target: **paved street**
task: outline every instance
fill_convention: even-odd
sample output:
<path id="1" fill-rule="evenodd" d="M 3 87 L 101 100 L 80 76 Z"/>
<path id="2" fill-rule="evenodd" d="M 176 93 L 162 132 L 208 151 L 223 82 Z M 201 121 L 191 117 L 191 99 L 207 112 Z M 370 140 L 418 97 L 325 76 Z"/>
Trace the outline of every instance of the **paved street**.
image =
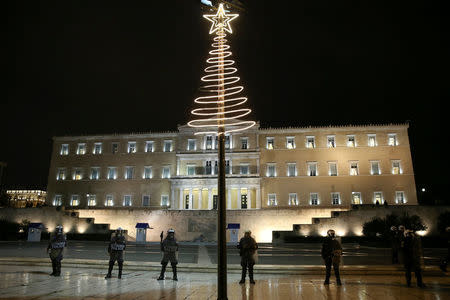
<path id="1" fill-rule="evenodd" d="M 279 246 L 273 246 L 269 244 L 261 244 L 258 253 L 259 258 L 258 265 L 322 265 L 320 254 L 321 244 L 291 244 Z M 390 249 L 362 247 L 356 244 L 343 244 L 344 250 L 343 264 L 348 265 L 391 265 L 391 254 Z M 179 259 L 180 263 L 217 263 L 217 250 L 216 245 L 184 243 L 180 243 Z M 90 259 L 107 259 L 107 242 L 79 241 L 69 241 L 69 245 L 65 251 L 65 258 Z M 26 257 L 47 258 L 46 247 L 46 242 L 35 243 L 21 242 L 0 242 L 0 257 Z M 161 258 L 159 243 L 152 243 L 147 245 L 129 244 L 125 253 L 125 260 L 130 261 L 158 262 Z M 437 265 L 439 261 L 445 254 L 446 249 L 425 249 L 425 261 L 427 265 Z M 239 264 L 239 252 L 234 246 L 228 246 L 228 264 Z"/>
<path id="2" fill-rule="evenodd" d="M 48 275 L 49 267 L 23 266 L 0 266 L 0 298 L 7 299 L 145 299 L 162 299 L 166 300 L 175 299 L 216 299 L 216 275 L 212 273 L 189 273 L 179 272 L 179 282 L 172 281 L 170 267 L 165 281 L 157 281 L 158 272 L 138 271 L 125 271 L 122 280 L 115 278 L 104 280 L 104 270 L 84 268 L 63 268 L 62 277 L 52 277 Z M 255 274 L 256 285 L 250 285 L 247 280 L 245 285 L 238 285 L 239 274 L 228 274 L 228 296 L 229 300 L 238 299 L 256 299 L 260 300 L 269 299 L 305 299 L 309 300 L 334 299 L 365 299 L 370 300 L 381 299 L 385 300 L 436 299 L 450 299 L 450 276 L 425 277 L 426 288 L 422 289 L 416 287 L 413 280 L 413 287 L 406 288 L 403 276 L 343 276 L 343 287 L 336 286 L 333 278 L 330 286 L 323 286 L 323 276 L 297 275 L 281 275 Z"/>

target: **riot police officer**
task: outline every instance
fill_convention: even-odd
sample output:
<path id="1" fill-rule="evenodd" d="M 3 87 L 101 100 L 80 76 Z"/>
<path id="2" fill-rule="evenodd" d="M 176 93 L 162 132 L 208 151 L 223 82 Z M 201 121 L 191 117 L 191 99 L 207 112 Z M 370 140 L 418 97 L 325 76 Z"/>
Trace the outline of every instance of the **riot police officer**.
<path id="1" fill-rule="evenodd" d="M 325 286 L 329 284 L 331 273 L 331 267 L 333 266 L 334 271 L 336 279 L 336 285 L 342 285 L 340 277 L 339 267 L 342 254 L 342 247 L 340 243 L 336 238 L 334 230 L 331 229 L 327 231 L 327 236 L 324 241 L 322 245 L 321 255 L 325 263 L 326 269 L 326 277 L 324 282 Z"/>
<path id="2" fill-rule="evenodd" d="M 161 262 L 162 266 L 160 275 L 157 280 L 164 280 L 164 276 L 168 262 L 170 261 L 173 272 L 173 280 L 178 282 L 177 275 L 177 265 L 178 261 L 176 256 L 178 249 L 178 245 L 175 238 L 175 231 L 172 229 L 168 229 L 166 238 L 162 241 L 162 233 L 161 236 L 161 251 L 163 251 L 163 258 Z"/>
<path id="3" fill-rule="evenodd" d="M 61 261 L 63 258 L 63 251 L 67 244 L 66 237 L 63 231 L 63 227 L 59 224 L 55 229 L 54 233 L 52 233 L 48 244 L 47 251 L 51 259 L 53 272 L 49 275 L 54 276 L 60 276 L 61 272 Z"/>
<path id="4" fill-rule="evenodd" d="M 250 283 L 255 284 L 253 273 L 253 269 L 255 262 L 255 256 L 254 258 L 255 253 L 258 248 L 258 246 L 255 240 L 251 235 L 251 230 L 246 230 L 243 238 L 241 238 L 237 247 L 239 250 L 241 258 L 241 265 L 242 269 L 241 280 L 238 282 L 241 284 L 245 283 L 246 272 L 248 267 Z"/>
<path id="5" fill-rule="evenodd" d="M 126 247 L 126 242 L 125 237 L 123 233 L 123 230 L 120 226 L 112 236 L 108 248 L 108 252 L 110 256 L 108 273 L 105 277 L 105 279 L 111 278 L 111 274 L 115 261 L 117 261 L 119 267 L 118 278 L 120 279 L 122 278 L 123 256 L 123 252 Z"/>

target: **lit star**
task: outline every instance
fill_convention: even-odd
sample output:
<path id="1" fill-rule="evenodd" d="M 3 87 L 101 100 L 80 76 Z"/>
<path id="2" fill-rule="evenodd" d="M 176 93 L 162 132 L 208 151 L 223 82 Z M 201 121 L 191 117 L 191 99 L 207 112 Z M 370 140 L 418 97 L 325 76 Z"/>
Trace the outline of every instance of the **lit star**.
<path id="1" fill-rule="evenodd" d="M 231 30 L 230 22 L 239 16 L 238 14 L 226 14 L 222 4 L 220 4 L 216 15 L 203 15 L 203 17 L 209 20 L 212 24 L 209 33 L 211 34 L 215 32 L 220 29 L 224 29 L 226 31 L 230 33 L 232 33 L 232 28 Z"/>

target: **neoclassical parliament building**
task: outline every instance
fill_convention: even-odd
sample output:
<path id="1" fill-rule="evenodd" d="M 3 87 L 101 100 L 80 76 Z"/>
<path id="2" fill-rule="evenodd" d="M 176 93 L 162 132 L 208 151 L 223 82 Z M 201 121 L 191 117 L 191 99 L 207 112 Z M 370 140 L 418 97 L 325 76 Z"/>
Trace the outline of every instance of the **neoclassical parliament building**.
<path id="1" fill-rule="evenodd" d="M 253 210 L 325 208 L 349 210 L 354 205 L 370 204 L 417 205 L 417 199 L 408 133 L 408 124 L 362 125 L 311 127 L 260 128 L 258 124 L 249 130 L 226 136 L 226 165 L 227 209 L 232 210 Z M 54 137 L 46 200 L 48 205 L 80 210 L 89 209 L 113 210 L 117 209 L 184 210 L 213 210 L 217 208 L 217 138 L 213 135 L 195 135 L 195 129 L 183 124 L 177 131 L 167 132 Z"/>

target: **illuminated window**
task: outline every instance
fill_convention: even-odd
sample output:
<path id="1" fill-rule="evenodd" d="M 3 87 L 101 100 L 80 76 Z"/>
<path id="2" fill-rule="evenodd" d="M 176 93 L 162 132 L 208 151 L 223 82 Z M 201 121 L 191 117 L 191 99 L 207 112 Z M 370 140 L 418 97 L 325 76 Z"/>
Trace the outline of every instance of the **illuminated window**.
<path id="1" fill-rule="evenodd" d="M 241 149 L 248 149 L 248 139 L 247 137 L 243 137 L 242 139 L 241 137 Z"/>
<path id="2" fill-rule="evenodd" d="M 92 167 L 91 170 L 90 179 L 93 180 L 98 180 L 99 178 L 100 172 L 100 168 L 98 167 Z"/>
<path id="3" fill-rule="evenodd" d="M 317 163 L 318 162 L 307 162 L 308 170 L 308 176 L 318 176 Z"/>
<path id="4" fill-rule="evenodd" d="M 117 179 L 117 168 L 115 167 L 108 167 L 107 179 L 112 180 Z"/>
<path id="5" fill-rule="evenodd" d="M 368 145 L 369 147 L 373 147 L 377 146 L 376 135 L 374 134 L 369 134 L 368 137 Z"/>
<path id="6" fill-rule="evenodd" d="M 350 170 L 349 175 L 354 176 L 359 175 L 358 162 L 350 162 Z"/>
<path id="7" fill-rule="evenodd" d="M 272 137 L 267 137 L 266 140 L 266 148 L 270 150 L 274 149 L 274 138 Z"/>
<path id="8" fill-rule="evenodd" d="M 214 174 L 218 174 L 218 161 L 215 161 L 214 168 Z"/>
<path id="9" fill-rule="evenodd" d="M 361 193 L 359 192 L 352 192 L 352 204 L 357 205 L 363 204 L 362 203 Z"/>
<path id="10" fill-rule="evenodd" d="M 371 175 L 380 175 L 381 173 L 379 163 L 379 161 L 372 161 L 370 162 L 371 166 Z"/>
<path id="11" fill-rule="evenodd" d="M 331 193 L 331 195 L 332 205 L 339 205 L 341 204 L 340 193 L 336 192 L 335 192 Z"/>
<path id="12" fill-rule="evenodd" d="M 286 145 L 287 149 L 295 149 L 295 138 L 293 137 L 286 137 Z"/>
<path id="13" fill-rule="evenodd" d="M 208 150 L 212 150 L 214 148 L 213 145 L 213 137 L 211 135 L 207 135 L 209 136 L 206 136 L 205 145 L 205 149 Z"/>
<path id="14" fill-rule="evenodd" d="M 131 206 L 132 204 L 132 199 L 131 195 L 124 195 L 123 200 L 123 206 Z"/>
<path id="15" fill-rule="evenodd" d="M 88 194 L 87 196 L 88 202 L 88 206 L 93 207 L 91 206 L 96 206 L 96 195 L 94 194 Z"/>
<path id="16" fill-rule="evenodd" d="M 397 146 L 398 144 L 397 138 L 397 134 L 393 133 L 395 134 L 388 134 L 388 145 L 391 146 Z"/>
<path id="17" fill-rule="evenodd" d="M 296 163 L 288 163 L 287 166 L 287 176 L 292 177 L 298 176 L 297 175 Z"/>
<path id="18" fill-rule="evenodd" d="M 76 154 L 79 155 L 84 155 L 86 152 L 86 144 L 84 143 L 79 143 L 77 146 L 77 150 Z"/>
<path id="19" fill-rule="evenodd" d="M 142 198 L 142 206 L 146 206 L 146 207 L 150 206 L 150 195 L 143 195 Z"/>
<path id="20" fill-rule="evenodd" d="M 227 174 L 231 174 L 231 169 L 230 160 L 226 160 L 225 163 L 225 173 Z"/>
<path id="21" fill-rule="evenodd" d="M 102 143 L 95 143 L 94 145 L 93 154 L 101 154 L 102 152 Z"/>
<path id="22" fill-rule="evenodd" d="M 66 178 L 66 169 L 64 168 L 58 168 L 57 173 L 57 178 L 55 179 L 60 180 L 65 180 Z"/>
<path id="23" fill-rule="evenodd" d="M 162 169 L 162 178 L 170 178 L 170 167 L 168 166 L 164 166 Z"/>
<path id="24" fill-rule="evenodd" d="M 277 206 L 277 201 L 276 194 L 268 194 L 268 206 Z"/>
<path id="25" fill-rule="evenodd" d="M 60 151 L 60 155 L 68 155 L 69 153 L 69 145 L 67 144 L 62 144 L 61 147 Z"/>
<path id="26" fill-rule="evenodd" d="M 161 206 L 165 207 L 169 207 L 170 205 L 169 200 L 169 196 L 167 195 L 161 195 Z"/>
<path id="27" fill-rule="evenodd" d="M 110 207 L 112 207 L 114 204 L 114 199 L 113 195 L 106 195 L 105 204 L 105 206 Z"/>
<path id="28" fill-rule="evenodd" d="M 289 199 L 288 203 L 289 205 L 298 206 L 299 204 L 298 202 L 297 193 L 289 193 Z"/>
<path id="29" fill-rule="evenodd" d="M 240 174 L 247 175 L 249 174 L 249 164 L 241 164 L 240 167 Z"/>
<path id="30" fill-rule="evenodd" d="M 154 152 L 154 142 L 152 141 L 146 141 L 145 148 L 145 152 L 150 153 L 150 152 Z"/>
<path id="31" fill-rule="evenodd" d="M 232 145 L 231 144 L 231 137 L 230 135 L 226 135 L 225 138 L 225 149 L 231 149 Z"/>
<path id="32" fill-rule="evenodd" d="M 190 151 L 195 151 L 196 149 L 196 140 L 194 139 L 188 139 L 187 150 Z"/>
<path id="33" fill-rule="evenodd" d="M 392 163 L 392 174 L 397 175 L 402 174 L 401 165 L 399 160 L 393 160 Z"/>
<path id="34" fill-rule="evenodd" d="M 335 136 L 328 136 L 327 139 L 327 144 L 328 148 L 334 148 L 336 147 Z"/>
<path id="35" fill-rule="evenodd" d="M 190 176 L 194 176 L 195 174 L 195 165 L 187 165 L 187 175 Z"/>
<path id="36" fill-rule="evenodd" d="M 129 153 L 136 153 L 137 149 L 136 148 L 136 142 L 128 142 L 128 146 L 127 151 Z"/>
<path id="37" fill-rule="evenodd" d="M 53 206 L 62 206 L 62 195 L 57 194 L 57 195 L 54 196 L 53 202 Z"/>
<path id="38" fill-rule="evenodd" d="M 310 193 L 310 205 L 319 205 L 319 197 L 318 193 Z"/>
<path id="39" fill-rule="evenodd" d="M 267 166 L 267 172 L 266 176 L 269 177 L 275 177 L 276 175 L 276 164 L 274 163 L 268 163 Z"/>
<path id="40" fill-rule="evenodd" d="M 150 166 L 146 166 L 144 167 L 144 171 L 143 178 L 146 179 L 151 179 L 152 177 L 152 167 Z"/>
<path id="41" fill-rule="evenodd" d="M 356 140 L 354 135 L 347 135 L 347 147 L 356 147 Z"/>
<path id="42" fill-rule="evenodd" d="M 212 161 L 206 161 L 205 164 L 205 174 L 208 175 L 212 175 Z"/>
<path id="43" fill-rule="evenodd" d="M 166 152 L 171 152 L 172 150 L 172 141 L 170 140 L 165 140 L 164 143 L 163 151 Z"/>
<path id="44" fill-rule="evenodd" d="M 336 176 L 338 175 L 337 168 L 337 163 L 335 162 L 328 162 L 329 170 L 329 176 Z"/>
<path id="45" fill-rule="evenodd" d="M 307 136 L 306 139 L 306 148 L 315 148 L 315 137 L 313 136 Z"/>
<path id="46" fill-rule="evenodd" d="M 126 166 L 128 167 L 125 167 L 125 179 L 133 179 L 134 171 L 134 167 L 130 166 Z"/>
<path id="47" fill-rule="evenodd" d="M 405 196 L 403 191 L 396 191 L 396 195 L 395 200 L 397 204 L 404 204 L 406 203 Z"/>
<path id="48" fill-rule="evenodd" d="M 374 204 L 382 204 L 384 203 L 383 194 L 382 192 L 374 192 L 374 196 L 373 198 Z"/>
<path id="49" fill-rule="evenodd" d="M 78 206 L 80 203 L 79 195 L 71 195 L 70 206 Z"/>
<path id="50" fill-rule="evenodd" d="M 118 150 L 119 144 L 115 142 L 111 144 L 112 153 L 114 154 L 118 152 Z"/>
<path id="51" fill-rule="evenodd" d="M 82 175 L 82 170 L 80 169 L 75 169 L 73 175 L 73 180 L 81 180 L 83 176 Z"/>

